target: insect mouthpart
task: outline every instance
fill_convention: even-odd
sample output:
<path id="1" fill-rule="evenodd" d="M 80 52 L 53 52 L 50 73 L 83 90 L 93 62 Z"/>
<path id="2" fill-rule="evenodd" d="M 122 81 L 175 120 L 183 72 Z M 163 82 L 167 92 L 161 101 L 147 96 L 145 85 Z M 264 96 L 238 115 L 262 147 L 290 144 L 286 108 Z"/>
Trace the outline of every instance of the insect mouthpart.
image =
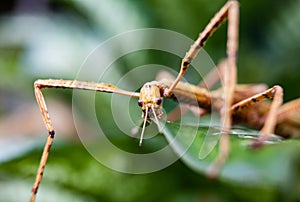
<path id="1" fill-rule="evenodd" d="M 155 101 L 153 102 L 147 102 L 147 103 L 142 100 L 138 100 L 138 104 L 142 109 L 142 118 L 148 117 L 146 118 L 148 119 L 155 118 L 155 116 L 159 118 L 161 118 L 162 114 L 163 114 L 162 109 L 162 98 L 155 98 Z M 147 112 L 147 117 L 146 114 L 146 110 Z"/>

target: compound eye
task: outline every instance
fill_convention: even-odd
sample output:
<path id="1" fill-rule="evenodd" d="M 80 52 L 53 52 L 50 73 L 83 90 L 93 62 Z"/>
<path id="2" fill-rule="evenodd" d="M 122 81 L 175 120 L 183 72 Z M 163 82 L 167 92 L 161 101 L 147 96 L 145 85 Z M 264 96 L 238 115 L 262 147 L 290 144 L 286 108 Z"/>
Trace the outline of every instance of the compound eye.
<path id="1" fill-rule="evenodd" d="M 155 101 L 157 105 L 160 105 L 162 102 L 162 98 L 155 98 Z"/>
<path id="2" fill-rule="evenodd" d="M 138 104 L 141 108 L 143 104 L 143 100 L 138 100 Z"/>

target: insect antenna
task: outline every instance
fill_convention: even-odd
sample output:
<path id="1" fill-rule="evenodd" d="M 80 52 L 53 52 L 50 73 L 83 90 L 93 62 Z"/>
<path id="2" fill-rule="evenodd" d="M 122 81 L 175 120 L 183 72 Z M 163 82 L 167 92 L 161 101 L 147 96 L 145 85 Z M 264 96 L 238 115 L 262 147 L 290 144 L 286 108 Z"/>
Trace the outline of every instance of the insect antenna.
<path id="1" fill-rule="evenodd" d="M 146 124 L 148 115 L 148 106 L 146 106 L 144 120 L 141 134 L 140 139 L 139 146 L 143 145 L 142 144 L 142 142 L 144 134 Z"/>
<path id="2" fill-rule="evenodd" d="M 157 125 L 158 129 L 160 133 L 162 132 L 162 128 L 160 124 L 159 123 L 158 118 L 156 114 L 154 109 L 154 105 L 152 105 L 151 108 L 154 115 L 155 121 Z"/>

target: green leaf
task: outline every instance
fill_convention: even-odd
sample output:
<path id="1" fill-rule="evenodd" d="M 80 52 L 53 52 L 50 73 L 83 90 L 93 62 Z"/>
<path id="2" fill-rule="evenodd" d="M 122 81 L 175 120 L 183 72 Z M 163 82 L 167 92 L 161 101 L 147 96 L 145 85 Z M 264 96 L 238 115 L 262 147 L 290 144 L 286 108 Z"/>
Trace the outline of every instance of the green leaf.
<path id="1" fill-rule="evenodd" d="M 199 197 L 219 199 L 224 198 L 224 190 L 227 188 L 220 187 L 219 183 L 206 181 L 198 175 L 193 172 L 179 162 L 175 163 L 171 166 L 158 172 L 140 175 L 135 175 L 120 173 L 110 169 L 102 165 L 91 156 L 80 143 L 73 143 L 55 142 L 51 151 L 50 157 L 45 170 L 43 179 L 37 197 L 37 201 L 54 201 L 58 202 L 81 201 L 116 201 L 120 202 L 143 201 L 198 201 Z M 10 202 L 29 200 L 42 147 L 8 162 L 1 162 L 0 167 L 0 201 Z M 234 200 L 234 196 L 230 196 L 231 200 Z M 126 141 L 125 139 L 124 144 L 132 140 Z M 138 143 L 134 145 L 138 148 Z"/>
<path id="2" fill-rule="evenodd" d="M 221 181 L 235 186 L 254 187 L 265 187 L 272 190 L 277 190 L 283 194 L 289 193 L 289 198 L 293 194 L 299 195 L 299 189 L 300 185 L 299 176 L 300 148 L 300 142 L 297 140 L 282 140 L 276 136 L 266 145 L 260 148 L 252 149 L 249 146 L 253 140 L 258 137 L 258 132 L 246 129 L 232 129 L 230 137 L 230 153 L 229 158 L 223 166 L 217 178 Z M 210 135 L 217 132 L 218 128 L 201 127 L 194 125 L 187 125 L 189 124 L 180 125 L 177 123 L 166 122 L 163 133 L 175 151 L 181 156 L 181 160 L 189 167 L 200 174 L 205 175 L 206 171 L 218 154 L 218 134 L 211 139 Z M 199 159 L 199 153 L 202 147 L 212 142 L 216 142 L 211 145 L 213 147 L 205 159 Z M 191 135 L 191 131 L 196 131 L 195 136 Z M 192 143 L 187 147 L 189 140 Z M 183 151 L 187 150 L 183 155 Z"/>

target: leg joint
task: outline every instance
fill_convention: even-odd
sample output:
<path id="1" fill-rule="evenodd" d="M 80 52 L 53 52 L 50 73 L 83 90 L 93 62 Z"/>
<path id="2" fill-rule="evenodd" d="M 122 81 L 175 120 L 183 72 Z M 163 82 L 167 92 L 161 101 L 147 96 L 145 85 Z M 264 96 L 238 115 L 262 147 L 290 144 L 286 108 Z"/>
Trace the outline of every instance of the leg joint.
<path id="1" fill-rule="evenodd" d="M 283 88 L 279 85 L 275 85 L 274 87 L 273 85 L 273 89 L 272 93 L 274 93 L 278 92 L 283 93 Z"/>
<path id="2" fill-rule="evenodd" d="M 55 134 L 55 132 L 56 131 L 53 130 L 49 131 L 49 136 L 52 138 L 54 138 Z"/>

